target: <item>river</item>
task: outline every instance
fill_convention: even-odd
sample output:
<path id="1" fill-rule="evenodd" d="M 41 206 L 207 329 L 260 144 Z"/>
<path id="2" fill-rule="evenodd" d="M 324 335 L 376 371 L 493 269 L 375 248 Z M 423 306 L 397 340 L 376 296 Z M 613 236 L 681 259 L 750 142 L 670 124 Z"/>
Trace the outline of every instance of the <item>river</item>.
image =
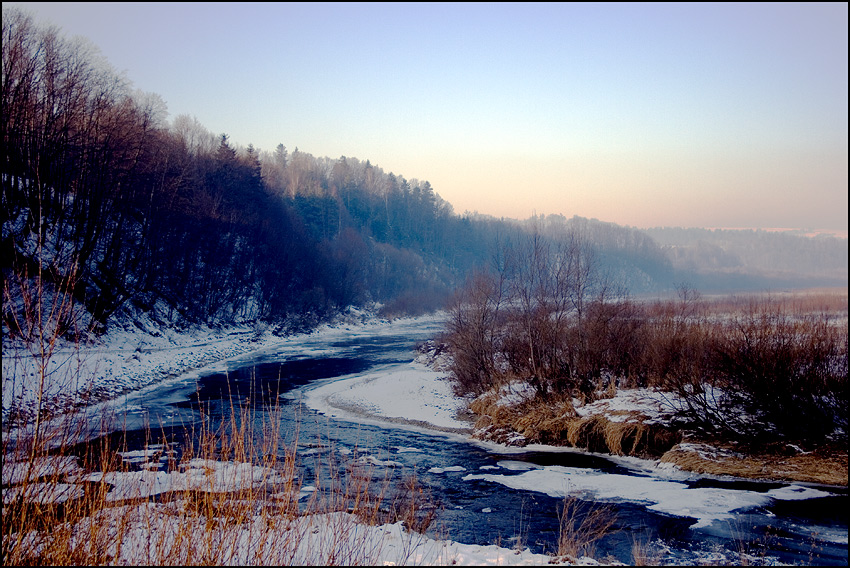
<path id="1" fill-rule="evenodd" d="M 660 555 L 659 562 L 682 564 L 740 562 L 739 553 L 746 552 L 745 562 L 847 565 L 848 489 L 712 478 L 654 469 L 651 463 L 567 450 L 526 450 L 501 448 L 468 440 L 465 436 L 413 426 L 318 412 L 302 402 L 313 389 L 361 375 L 389 372 L 412 362 L 415 342 L 432 337 L 440 329 L 437 321 L 401 323 L 331 335 L 307 336 L 304 340 L 231 361 L 218 372 L 177 380 L 126 398 L 122 426 L 131 449 L 138 449 L 150 440 L 146 431 L 176 432 L 199 420 L 201 406 L 214 424 L 229 413 L 230 402 L 252 401 L 257 419 L 266 419 L 273 408 L 280 417 L 281 441 L 279 449 L 297 447 L 301 479 L 308 485 L 328 464 L 332 452 L 336 463 L 365 458 L 375 479 L 415 477 L 434 506 L 435 520 L 428 529 L 428 535 L 471 544 L 500 544 L 508 548 L 518 542 L 535 552 L 550 553 L 557 549 L 560 510 L 568 493 L 578 499 L 571 502 L 586 511 L 597 507 L 614 521 L 608 534 L 595 543 L 594 558 L 631 563 L 634 543 L 649 543 Z"/>

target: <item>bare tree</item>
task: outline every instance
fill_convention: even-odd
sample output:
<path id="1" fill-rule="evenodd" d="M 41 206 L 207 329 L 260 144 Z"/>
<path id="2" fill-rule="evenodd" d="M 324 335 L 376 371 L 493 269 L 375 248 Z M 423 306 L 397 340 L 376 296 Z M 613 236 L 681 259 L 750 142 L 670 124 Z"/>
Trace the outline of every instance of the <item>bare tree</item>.
<path id="1" fill-rule="evenodd" d="M 479 394 L 486 391 L 499 380 L 500 368 L 498 362 L 500 346 L 499 341 L 501 318 L 505 292 L 505 281 L 501 273 L 494 274 L 478 272 L 471 277 L 466 285 L 456 296 L 450 310 L 450 316 L 447 323 L 447 341 L 453 353 L 452 370 L 461 393 L 474 393 Z"/>

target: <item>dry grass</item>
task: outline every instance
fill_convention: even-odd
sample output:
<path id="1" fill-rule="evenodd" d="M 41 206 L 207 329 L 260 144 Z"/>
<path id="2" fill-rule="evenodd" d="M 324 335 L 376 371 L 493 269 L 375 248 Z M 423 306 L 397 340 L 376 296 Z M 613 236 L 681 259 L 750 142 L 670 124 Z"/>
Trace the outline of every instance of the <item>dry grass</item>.
<path id="1" fill-rule="evenodd" d="M 517 370 L 492 377 L 493 387 L 469 406 L 477 416 L 475 437 L 513 445 L 533 443 L 572 446 L 595 452 L 658 458 L 694 472 L 750 478 L 848 485 L 846 380 L 848 295 L 846 288 L 787 293 L 748 294 L 718 298 L 702 298 L 697 294 L 681 301 L 646 302 L 633 314 L 641 323 L 633 328 L 637 340 L 627 343 L 634 352 L 631 375 L 619 377 L 619 385 L 645 385 L 661 387 L 683 401 L 676 420 L 686 424 L 691 441 L 722 439 L 729 448 L 738 440 L 737 453 L 708 458 L 673 447 L 682 439 L 679 431 L 645 423 L 640 416 L 577 416 L 571 396 L 548 393 L 511 405 L 499 404 L 498 387 L 506 380 L 521 380 Z M 606 390 L 608 396 L 614 394 L 614 381 L 598 381 L 593 397 Z M 786 451 L 790 442 L 807 447 L 809 452 Z M 839 442 L 830 442 L 836 434 L 846 436 Z"/>
<path id="2" fill-rule="evenodd" d="M 848 485 L 848 455 L 846 449 L 836 445 L 825 445 L 810 452 L 800 453 L 786 445 L 741 448 L 725 443 L 711 442 L 716 446 L 728 450 L 712 458 L 701 457 L 698 452 L 680 449 L 677 445 L 683 439 L 679 432 L 657 425 L 648 425 L 636 417 L 621 421 L 612 421 L 602 415 L 583 417 L 577 416 L 571 402 L 565 399 L 553 399 L 543 402 L 533 399 L 514 405 L 500 405 L 494 392 L 476 399 L 469 407 L 477 416 L 475 437 L 500 442 L 520 440 L 522 444 L 533 443 L 572 446 L 594 452 L 654 458 L 661 457 L 661 461 L 672 463 L 688 471 L 717 475 L 731 475 L 745 478 L 808 482 L 832 485 Z"/>
<path id="3" fill-rule="evenodd" d="M 2 565 L 84 565 L 141 563 L 147 565 L 298 564 L 372 564 L 381 556 L 381 541 L 359 527 L 404 521 L 409 538 L 403 556 L 412 552 L 418 532 L 427 529 L 437 513 L 415 476 L 396 482 L 391 468 L 377 468 L 355 459 L 339 463 L 327 456 L 323 474 L 309 480 L 316 489 L 304 502 L 294 449 L 280 449 L 279 407 L 261 416 L 248 404 L 231 406 L 230 416 L 214 429 L 210 420 L 201 420 L 199 430 L 187 432 L 180 461 L 172 461 L 166 471 L 132 471 L 122 463 L 108 437 L 89 447 L 82 460 L 72 457 L 70 446 L 33 448 L 20 437 L 13 443 L 4 439 Z M 167 484 L 153 501 L 141 482 L 134 491 L 117 495 L 113 486 L 124 475 Z M 67 498 L 57 503 L 60 489 Z"/>
<path id="4" fill-rule="evenodd" d="M 631 549 L 633 561 L 633 566 L 659 566 L 661 561 L 664 557 L 663 553 L 660 549 L 645 541 L 633 540 Z"/>
<path id="5" fill-rule="evenodd" d="M 680 290 L 680 301 L 598 304 L 589 312 L 563 313 L 547 306 L 503 311 L 500 317 L 471 317 L 491 307 L 490 287 L 473 288 L 463 304 L 453 312 L 456 316 L 447 335 L 454 359 L 452 369 L 458 393 L 483 395 L 470 409 L 483 418 L 476 425 L 479 435 L 498 442 L 521 444 L 532 442 L 583 447 L 593 450 L 652 456 L 669 448 L 669 435 L 638 425 L 610 426 L 592 421 L 577 423 L 570 401 L 573 397 L 588 402 L 618 387 L 658 387 L 675 395 L 680 402 L 677 419 L 705 436 L 720 435 L 730 439 L 786 439 L 821 442 L 837 432 L 847 432 L 847 331 L 848 297 L 846 289 L 811 291 L 805 293 L 751 294 L 705 299 L 694 291 Z M 493 392 L 510 380 L 527 381 L 537 393 L 536 399 L 502 408 Z"/>
<path id="6" fill-rule="evenodd" d="M 612 507 L 588 504 L 573 496 L 566 495 L 558 512 L 559 524 L 559 533 L 556 558 L 575 561 L 583 556 L 593 557 L 595 553 L 595 543 L 604 536 L 611 533 L 616 520 Z"/>
<path id="7" fill-rule="evenodd" d="M 336 463 L 333 451 L 323 454 L 314 478 L 298 480 L 296 454 L 291 450 L 278 451 L 277 409 L 264 418 L 247 404 L 233 407 L 231 416 L 214 429 L 209 420 L 200 420 L 200 431 L 189 433 L 180 460 L 172 460 L 166 471 L 148 472 L 153 475 L 174 475 L 175 484 L 152 500 L 142 491 L 115 496 L 114 484 L 118 475 L 144 475 L 123 465 L 108 437 L 101 440 L 83 458 L 84 469 L 68 466 L 66 459 L 48 460 L 41 450 L 36 461 L 28 462 L 31 451 L 23 452 L 19 460 L 28 475 L 8 476 L 4 472 L 3 565 L 87 565 L 110 564 L 180 565 L 340 565 L 373 565 L 382 558 L 383 540 L 362 527 L 402 521 L 404 529 L 397 563 L 407 563 L 414 557 L 423 532 L 431 526 L 440 511 L 414 474 L 396 481 L 393 470 L 354 455 Z M 607 507 L 595 507 L 568 496 L 559 512 L 560 528 L 554 561 L 593 555 L 595 542 L 610 531 L 615 519 Z M 40 501 L 46 486 L 44 480 L 55 486 L 82 486 L 82 493 L 62 502 Z M 200 473 L 200 484 L 175 482 L 188 472 Z M 308 500 L 298 500 L 306 483 L 316 487 Z M 214 473 L 221 464 L 232 466 L 223 480 Z M 152 457 L 168 455 L 172 446 L 164 445 Z M 52 453 L 67 457 L 71 448 L 60 448 Z M 15 459 L 7 453 L 6 464 Z"/>
<path id="8" fill-rule="evenodd" d="M 644 423 L 642 415 L 636 415 L 629 420 L 613 421 L 601 415 L 578 417 L 570 398 L 552 396 L 547 400 L 531 399 L 516 405 L 499 404 L 497 394 L 493 392 L 478 398 L 470 404 L 470 410 L 479 416 L 475 424 L 476 437 L 504 443 L 508 440 L 519 439 L 526 443 L 572 446 L 594 452 L 646 457 L 659 457 L 682 439 L 678 433 L 662 426 Z"/>
<path id="9" fill-rule="evenodd" d="M 327 463 L 315 470 L 330 473 L 310 481 L 316 488 L 305 502 L 294 449 L 281 447 L 280 406 L 262 408 L 232 401 L 217 427 L 201 406 L 201 419 L 187 427 L 179 443 L 180 458 L 171 453 L 175 442 L 148 430 L 146 438 L 163 446 L 148 462 L 155 470 L 133 468 L 121 459 L 122 437 L 107 436 L 86 445 L 77 445 L 84 432 L 114 432 L 121 421 L 110 416 L 101 424 L 90 424 L 70 407 L 54 408 L 49 398 L 93 379 L 82 374 L 82 366 L 58 361 L 57 346 L 80 321 L 68 285 L 56 292 L 40 276 L 3 282 L 4 335 L 12 329 L 24 345 L 13 362 L 36 377 L 34 410 L 4 424 L 2 455 L 2 565 L 87 565 L 140 563 L 145 565 L 248 564 L 373 564 L 381 553 L 382 540 L 362 526 L 404 520 L 409 529 L 427 529 L 436 513 L 415 478 L 396 484 L 389 472 L 379 476 L 363 463 Z M 409 530 L 399 561 L 404 562 L 415 546 L 416 534 Z M 164 467 L 157 457 L 170 456 Z M 279 400 L 278 393 L 269 393 L 269 400 Z"/>
<path id="10" fill-rule="evenodd" d="M 476 437 L 511 445 L 523 445 L 536 442 L 557 445 L 567 445 L 567 432 L 570 422 L 577 416 L 570 398 L 553 396 L 544 401 L 534 398 L 513 405 L 500 403 L 499 389 L 495 388 L 490 392 L 477 398 L 469 404 L 469 410 L 477 416 L 474 428 Z"/>
<path id="11" fill-rule="evenodd" d="M 754 302 L 769 304 L 772 309 L 776 309 L 792 315 L 801 315 L 818 313 L 846 315 L 848 310 L 848 288 L 819 288 L 789 292 L 777 292 L 766 294 L 759 292 L 711 297 L 699 296 L 691 307 L 691 313 L 695 315 L 722 317 L 746 312 Z M 680 312 L 676 302 L 658 301 L 645 304 L 648 310 L 647 314 L 654 317 Z"/>
<path id="12" fill-rule="evenodd" d="M 832 445 L 823 446 L 811 452 L 803 453 L 780 451 L 779 447 L 743 450 L 728 445 L 714 444 L 722 450 L 714 455 L 705 456 L 696 451 L 675 447 L 662 456 L 660 461 L 674 464 L 683 469 L 697 473 L 717 475 L 728 475 L 745 478 L 815 483 L 838 486 L 848 486 L 848 449 Z"/>
<path id="13" fill-rule="evenodd" d="M 572 421 L 568 433 L 568 439 L 571 445 L 592 451 L 631 456 L 652 457 L 661 455 L 680 440 L 678 433 L 657 425 L 651 425 L 641 421 L 612 421 L 601 415 L 594 415 Z"/>

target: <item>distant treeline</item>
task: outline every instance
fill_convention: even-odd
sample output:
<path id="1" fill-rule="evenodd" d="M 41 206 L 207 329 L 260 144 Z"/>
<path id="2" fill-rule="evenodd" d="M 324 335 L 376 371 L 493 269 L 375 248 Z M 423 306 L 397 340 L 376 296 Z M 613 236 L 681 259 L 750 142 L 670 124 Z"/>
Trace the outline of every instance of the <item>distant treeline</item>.
<path id="1" fill-rule="evenodd" d="M 676 271 L 702 289 L 730 289 L 787 286 L 816 286 L 821 285 L 846 286 L 848 279 L 848 239 L 825 235 L 808 237 L 781 231 L 713 229 L 666 227 L 644 230 L 662 249 Z"/>
<path id="2" fill-rule="evenodd" d="M 272 153 L 235 145 L 226 135 L 212 134 L 195 119 L 184 115 L 166 123 L 164 102 L 156 95 L 137 92 L 84 41 L 63 39 L 56 29 L 37 26 L 29 15 L 17 9 L 4 9 L 2 29 L 2 251 L 4 333 L 23 333 L 22 321 L 34 318 L 33 302 L 66 294 L 84 309 L 83 324 L 90 329 L 103 329 L 117 313 L 143 310 L 168 322 L 225 324 L 240 320 L 264 320 L 287 330 L 309 327 L 351 305 L 381 304 L 388 313 L 414 313 L 441 307 L 472 270 L 491 263 L 499 244 L 531 229 L 547 239 L 578 230 L 597 251 L 600 266 L 625 287 L 636 292 L 673 288 L 676 262 L 645 232 L 593 220 L 552 216 L 522 222 L 466 213 L 458 216 L 426 181 L 410 180 L 354 158 L 320 158 L 279 145 Z"/>

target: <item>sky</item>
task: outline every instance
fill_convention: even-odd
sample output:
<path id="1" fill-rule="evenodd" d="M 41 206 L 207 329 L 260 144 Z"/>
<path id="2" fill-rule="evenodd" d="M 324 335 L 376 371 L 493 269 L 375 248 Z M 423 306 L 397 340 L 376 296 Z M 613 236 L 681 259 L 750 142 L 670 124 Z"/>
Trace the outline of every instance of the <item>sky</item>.
<path id="1" fill-rule="evenodd" d="M 522 219 L 534 214 L 576 215 L 642 228 L 657 226 L 787 228 L 836 231 L 848 235 L 848 7 L 847 3 L 660 4 L 566 4 L 148 3 L 3 3 L 27 8 L 40 23 L 58 25 L 65 36 L 86 36 L 139 90 L 158 94 L 167 104 L 169 117 L 193 115 L 214 134 L 226 133 L 234 143 L 270 151 L 280 144 L 320 157 L 355 157 L 409 179 L 427 180 L 456 211 Z"/>

